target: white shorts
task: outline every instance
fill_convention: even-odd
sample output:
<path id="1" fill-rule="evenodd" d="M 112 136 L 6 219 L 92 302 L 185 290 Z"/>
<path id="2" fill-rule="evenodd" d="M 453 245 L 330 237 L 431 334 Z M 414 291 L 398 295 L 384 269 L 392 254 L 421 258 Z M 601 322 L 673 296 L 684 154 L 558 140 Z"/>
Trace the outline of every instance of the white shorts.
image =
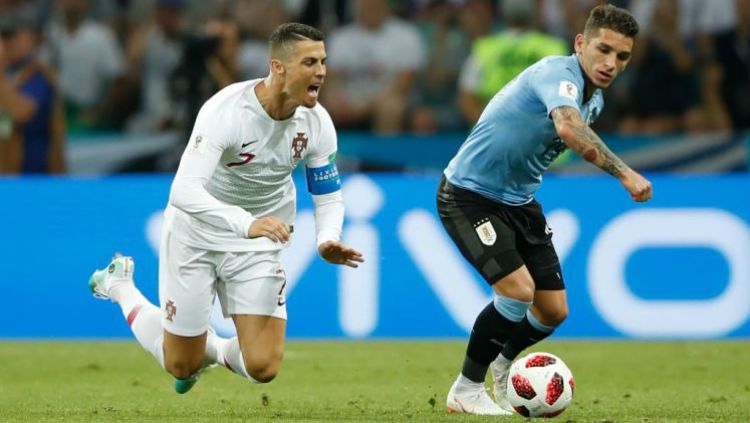
<path id="1" fill-rule="evenodd" d="M 189 246 L 176 239 L 168 230 L 163 230 L 159 256 L 159 296 L 162 314 L 162 326 L 172 334 L 188 337 L 201 335 L 208 329 L 214 298 L 218 296 L 225 318 L 235 314 L 263 315 L 286 319 L 286 277 L 279 259 L 281 251 L 216 252 Z"/>

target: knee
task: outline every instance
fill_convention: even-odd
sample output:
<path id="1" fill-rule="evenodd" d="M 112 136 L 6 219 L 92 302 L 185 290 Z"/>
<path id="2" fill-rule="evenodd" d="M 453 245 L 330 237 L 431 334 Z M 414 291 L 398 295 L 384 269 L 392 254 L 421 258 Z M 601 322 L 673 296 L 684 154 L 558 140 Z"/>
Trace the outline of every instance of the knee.
<path id="1" fill-rule="evenodd" d="M 511 280 L 500 285 L 499 294 L 519 301 L 529 303 L 533 302 L 535 289 L 533 281 L 528 281 L 521 279 Z"/>
<path id="2" fill-rule="evenodd" d="M 254 368 L 249 368 L 248 373 L 252 379 L 260 383 L 268 383 L 272 381 L 276 376 L 279 370 L 275 369 L 271 369 L 270 367 L 258 367 Z"/>
<path id="3" fill-rule="evenodd" d="M 247 372 L 254 380 L 260 383 L 267 383 L 272 381 L 277 376 L 280 366 L 282 355 L 280 352 L 274 352 L 268 354 L 251 356 L 244 359 L 244 364 Z"/>
<path id="4" fill-rule="evenodd" d="M 201 361 L 193 362 L 192 361 L 180 358 L 173 358 L 175 359 L 165 360 L 165 369 L 174 377 L 178 379 L 187 379 L 197 372 L 201 367 Z"/>
<path id="5" fill-rule="evenodd" d="M 543 323 L 547 325 L 554 326 L 558 326 L 568 317 L 569 311 L 567 305 L 561 305 L 563 306 L 556 307 L 552 309 L 542 311 L 542 315 Z"/>

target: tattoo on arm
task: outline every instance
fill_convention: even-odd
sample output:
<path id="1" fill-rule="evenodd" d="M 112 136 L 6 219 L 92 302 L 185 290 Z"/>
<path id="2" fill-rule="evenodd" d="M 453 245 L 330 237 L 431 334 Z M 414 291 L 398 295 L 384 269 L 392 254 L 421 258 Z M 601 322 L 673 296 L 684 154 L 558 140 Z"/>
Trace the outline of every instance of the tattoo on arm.
<path id="1" fill-rule="evenodd" d="M 580 114 L 577 110 L 571 107 L 563 106 L 553 110 L 551 114 L 557 129 L 564 125 L 572 130 L 573 139 L 564 139 L 565 143 L 573 149 L 577 154 L 613 176 L 619 176 L 628 168 L 626 164 L 609 149 L 595 132 L 581 119 Z"/>

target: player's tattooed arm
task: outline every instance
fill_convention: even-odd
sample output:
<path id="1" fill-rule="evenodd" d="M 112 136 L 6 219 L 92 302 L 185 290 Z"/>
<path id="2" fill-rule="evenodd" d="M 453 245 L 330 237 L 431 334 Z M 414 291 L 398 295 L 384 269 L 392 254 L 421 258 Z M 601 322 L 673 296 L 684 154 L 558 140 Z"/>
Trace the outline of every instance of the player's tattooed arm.
<path id="1" fill-rule="evenodd" d="M 631 169 L 607 147 L 599 137 L 588 126 L 581 118 L 580 113 L 573 107 L 563 106 L 553 110 L 551 114 L 557 133 L 564 142 L 580 156 L 617 178 L 630 194 L 633 200 L 640 202 L 648 201 L 652 196 L 652 184 L 644 177 Z"/>
<path id="2" fill-rule="evenodd" d="M 574 150 L 578 155 L 610 174 L 619 178 L 630 168 L 607 147 L 601 139 L 582 119 L 578 110 L 572 107 L 567 106 L 563 106 L 554 109 L 551 114 L 558 134 L 568 147 Z"/>

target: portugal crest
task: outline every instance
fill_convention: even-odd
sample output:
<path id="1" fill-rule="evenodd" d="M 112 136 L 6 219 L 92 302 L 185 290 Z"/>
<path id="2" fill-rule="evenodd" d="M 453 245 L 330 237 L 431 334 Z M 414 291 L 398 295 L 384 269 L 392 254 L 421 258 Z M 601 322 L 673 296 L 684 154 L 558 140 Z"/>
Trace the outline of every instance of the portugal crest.
<path id="1" fill-rule="evenodd" d="M 292 147 L 293 159 L 299 160 L 302 159 L 302 155 L 307 146 L 308 140 L 304 132 L 297 132 L 297 135 L 293 138 L 292 143 Z"/>
<path id="2" fill-rule="evenodd" d="M 490 246 L 494 245 L 497 238 L 496 232 L 492 224 L 487 217 L 479 222 L 475 224 L 475 229 L 479 237 L 481 242 L 485 245 Z"/>

